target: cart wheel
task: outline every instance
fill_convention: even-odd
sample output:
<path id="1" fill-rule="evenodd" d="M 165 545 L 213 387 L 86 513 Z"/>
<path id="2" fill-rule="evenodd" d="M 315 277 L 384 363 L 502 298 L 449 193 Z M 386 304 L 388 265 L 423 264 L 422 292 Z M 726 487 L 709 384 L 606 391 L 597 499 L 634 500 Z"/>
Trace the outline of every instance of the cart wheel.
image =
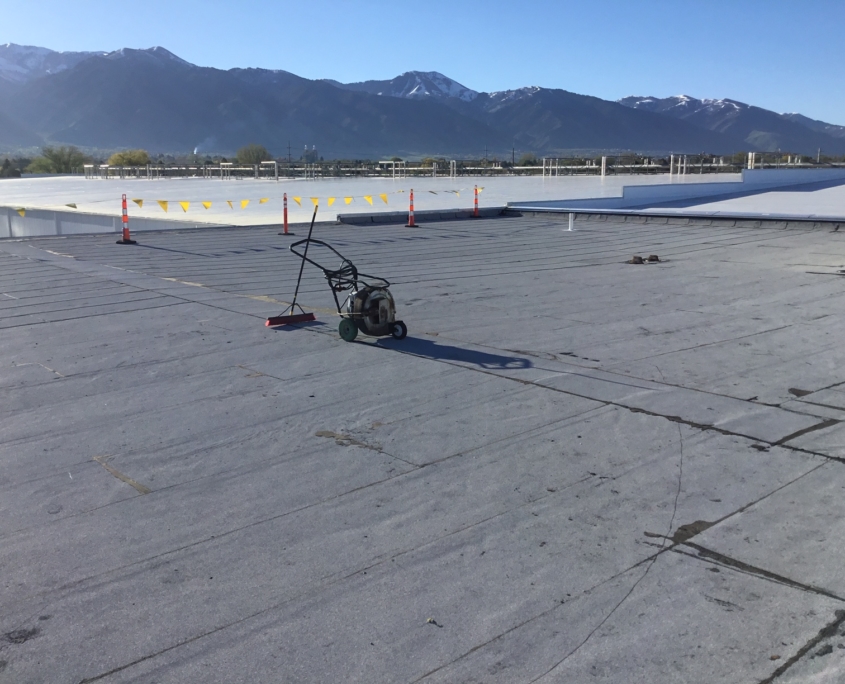
<path id="1" fill-rule="evenodd" d="M 352 342 L 356 338 L 358 330 L 356 326 L 352 320 L 348 318 L 342 318 L 339 325 L 339 333 L 342 339 L 348 342 Z"/>
<path id="2" fill-rule="evenodd" d="M 407 327 L 403 321 L 395 321 L 391 327 L 391 335 L 396 339 L 400 340 L 405 338 L 407 334 Z"/>

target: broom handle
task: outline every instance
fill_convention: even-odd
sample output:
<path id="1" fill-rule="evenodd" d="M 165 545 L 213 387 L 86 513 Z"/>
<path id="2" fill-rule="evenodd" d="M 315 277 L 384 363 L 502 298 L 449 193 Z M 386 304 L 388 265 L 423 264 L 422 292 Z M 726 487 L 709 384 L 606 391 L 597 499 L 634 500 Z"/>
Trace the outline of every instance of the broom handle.
<path id="1" fill-rule="evenodd" d="M 309 230 L 305 246 L 303 258 L 302 259 L 299 273 L 293 301 L 291 305 L 291 312 L 296 304 L 300 284 L 308 249 L 310 242 L 318 207 L 319 206 L 315 205 Z"/>

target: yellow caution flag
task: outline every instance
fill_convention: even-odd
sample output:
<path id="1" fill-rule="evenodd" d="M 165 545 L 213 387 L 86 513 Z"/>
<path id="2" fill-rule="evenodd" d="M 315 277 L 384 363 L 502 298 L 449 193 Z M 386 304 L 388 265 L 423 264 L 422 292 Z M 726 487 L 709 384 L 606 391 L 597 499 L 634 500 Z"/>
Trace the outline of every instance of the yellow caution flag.
<path id="1" fill-rule="evenodd" d="M 319 198 L 315 197 L 312 197 L 310 198 L 315 207 L 317 206 L 319 202 Z"/>
<path id="2" fill-rule="evenodd" d="M 330 207 L 334 203 L 336 198 L 332 197 L 329 197 L 327 200 L 327 205 Z"/>
<path id="3" fill-rule="evenodd" d="M 386 204 L 388 204 L 388 198 L 387 194 L 380 194 L 379 196 L 383 201 Z"/>
<path id="4" fill-rule="evenodd" d="M 293 200 L 300 206 L 301 206 L 301 197 L 292 197 Z"/>
<path id="5" fill-rule="evenodd" d="M 74 203 L 69 203 L 65 205 L 65 206 L 76 209 L 77 207 L 78 206 Z"/>
<path id="6" fill-rule="evenodd" d="M 230 200 L 228 200 L 226 201 L 230 208 L 231 210 L 233 207 L 233 202 Z"/>
<path id="7" fill-rule="evenodd" d="M 240 205 L 241 209 L 245 209 L 246 208 L 250 201 L 251 200 L 245 199 L 247 200 L 242 200 L 240 201 Z"/>
<path id="8" fill-rule="evenodd" d="M 478 187 L 478 193 L 481 193 L 484 189 L 484 187 Z"/>
<path id="9" fill-rule="evenodd" d="M 208 209 L 212 206 L 212 202 L 208 201 L 205 201 L 201 202 L 202 206 L 207 210 Z"/>
<path id="10" fill-rule="evenodd" d="M 263 204 L 269 201 L 269 198 L 262 198 L 259 200 L 259 204 Z"/>
<path id="11" fill-rule="evenodd" d="M 166 212 L 168 211 L 168 201 L 157 200 L 157 202 L 162 209 Z"/>
<path id="12" fill-rule="evenodd" d="M 179 204 L 185 213 L 187 212 L 190 205 L 190 201 L 180 201 Z"/>
<path id="13" fill-rule="evenodd" d="M 353 197 L 344 197 L 344 200 L 347 205 L 348 205 L 353 201 Z"/>
<path id="14" fill-rule="evenodd" d="M 371 205 L 373 204 L 373 200 L 372 196 L 364 196 L 364 199 Z"/>
<path id="15" fill-rule="evenodd" d="M 143 207 L 144 200 L 142 199 L 133 199 L 131 200 L 135 203 L 141 208 Z"/>
<path id="16" fill-rule="evenodd" d="M 17 213 L 22 217 L 25 217 L 25 213 L 26 213 L 24 208 L 18 208 L 17 210 L 16 208 Z"/>

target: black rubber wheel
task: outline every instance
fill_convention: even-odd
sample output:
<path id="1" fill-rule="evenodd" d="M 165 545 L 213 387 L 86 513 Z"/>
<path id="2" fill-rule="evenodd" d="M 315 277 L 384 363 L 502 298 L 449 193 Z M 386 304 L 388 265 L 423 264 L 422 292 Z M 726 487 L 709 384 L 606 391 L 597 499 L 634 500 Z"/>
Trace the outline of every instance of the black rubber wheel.
<path id="1" fill-rule="evenodd" d="M 403 321 L 395 321 L 391 327 L 391 334 L 395 339 L 400 340 L 405 338 L 407 334 L 407 327 Z"/>
<path id="2" fill-rule="evenodd" d="M 354 341 L 358 333 L 358 329 L 350 318 L 342 318 L 339 325 L 339 333 L 342 339 L 348 342 Z"/>

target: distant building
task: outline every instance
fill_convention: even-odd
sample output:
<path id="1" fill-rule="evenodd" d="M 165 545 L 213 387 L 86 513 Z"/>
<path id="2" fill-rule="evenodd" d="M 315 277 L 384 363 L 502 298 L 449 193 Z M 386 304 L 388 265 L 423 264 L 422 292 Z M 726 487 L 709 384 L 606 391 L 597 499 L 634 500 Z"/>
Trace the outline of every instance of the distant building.
<path id="1" fill-rule="evenodd" d="M 312 145 L 311 151 L 306 144 L 303 153 L 302 160 L 306 163 L 315 163 L 320 160 L 316 145 Z"/>

